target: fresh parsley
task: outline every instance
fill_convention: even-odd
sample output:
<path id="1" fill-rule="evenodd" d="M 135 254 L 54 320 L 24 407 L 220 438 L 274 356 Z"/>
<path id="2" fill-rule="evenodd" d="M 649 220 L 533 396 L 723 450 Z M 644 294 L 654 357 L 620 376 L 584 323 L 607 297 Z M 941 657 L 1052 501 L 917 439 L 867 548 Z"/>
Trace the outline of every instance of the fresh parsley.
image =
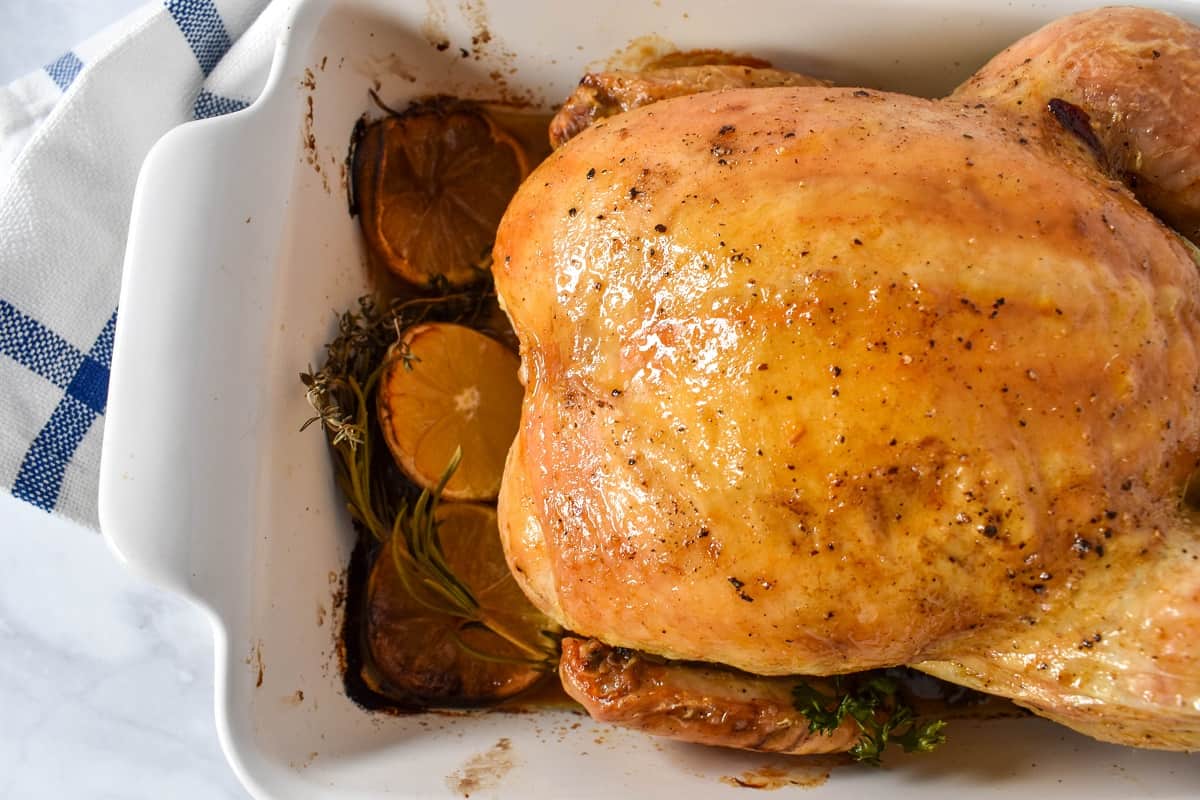
<path id="1" fill-rule="evenodd" d="M 849 752 L 856 761 L 875 766 L 879 765 L 883 752 L 890 743 L 898 745 L 906 752 L 929 752 L 945 741 L 944 729 L 946 724 L 943 720 L 917 721 L 914 710 L 899 698 L 897 681 L 883 674 L 868 674 L 851 678 L 832 677 L 833 694 L 825 693 L 808 682 L 798 683 L 793 690 L 794 706 L 808 719 L 811 732 L 830 735 L 842 725 L 847 716 L 854 720 L 862 735 Z"/>

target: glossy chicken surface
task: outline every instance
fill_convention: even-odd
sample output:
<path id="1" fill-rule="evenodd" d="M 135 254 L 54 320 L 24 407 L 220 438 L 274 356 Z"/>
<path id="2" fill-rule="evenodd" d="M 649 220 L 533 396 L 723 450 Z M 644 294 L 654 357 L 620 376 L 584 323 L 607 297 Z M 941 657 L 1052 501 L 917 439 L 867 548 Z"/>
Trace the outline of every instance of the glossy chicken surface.
<path id="1" fill-rule="evenodd" d="M 1020 103 L 982 77 L 943 102 L 853 88 L 751 88 L 668 99 L 599 121 L 556 152 L 525 182 L 501 224 L 495 252 L 497 286 L 520 340 L 527 396 L 500 497 L 501 533 L 513 572 L 534 603 L 575 633 L 665 657 L 723 664 L 758 675 L 827 675 L 904 664 L 1016 701 L 1100 739 L 1168 749 L 1200 748 L 1200 535 L 1181 497 L 1200 456 L 1200 280 L 1187 244 L 1136 200 L 1102 123 L 1069 124 L 1095 112 L 1073 98 L 1043 97 L 1035 85 Z M 1190 91 L 1167 84 L 1197 75 L 1194 55 L 1165 49 L 1176 61 L 1147 80 L 1199 114 Z M 1077 23 L 1093 39 L 1152 21 L 1173 36 L 1193 29 L 1153 12 L 1121 12 L 1098 29 Z M 1144 145 L 1137 189 L 1143 197 L 1183 195 L 1156 173 L 1157 151 Z M 1105 79 L 1130 82 L 1127 48 L 1096 68 L 1086 96 L 1101 96 Z M 1124 109 L 1131 130 L 1155 128 L 1154 106 Z M 1049 56 L 1038 64 L 1046 75 L 1074 68 Z M 988 66 L 979 74 L 1012 83 L 1006 68 Z M 1018 59 L 1021 42 L 998 59 Z"/>

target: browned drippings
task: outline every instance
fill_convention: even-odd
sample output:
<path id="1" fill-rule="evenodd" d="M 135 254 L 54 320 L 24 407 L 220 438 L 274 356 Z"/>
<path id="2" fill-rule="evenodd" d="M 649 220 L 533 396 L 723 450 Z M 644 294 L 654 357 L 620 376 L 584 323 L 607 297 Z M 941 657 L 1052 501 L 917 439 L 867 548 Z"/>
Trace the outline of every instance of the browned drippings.
<path id="1" fill-rule="evenodd" d="M 496 711 L 518 714 L 534 713 L 545 710 L 566 710 L 583 713 L 582 707 L 566 693 L 556 676 L 548 676 L 537 685 L 515 697 L 508 700 L 495 707 Z"/>
<path id="2" fill-rule="evenodd" d="M 552 114 L 504 103 L 483 102 L 481 106 L 497 125 L 513 136 L 523 147 L 532 168 L 541 163 L 551 152 L 548 129 Z"/>
<path id="3" fill-rule="evenodd" d="M 309 68 L 305 68 L 304 77 L 300 82 L 300 87 L 307 92 L 305 99 L 305 110 L 302 120 L 302 133 L 301 137 L 305 163 L 312 167 L 319 177 L 326 193 L 330 193 L 330 184 L 325 169 L 320 162 L 320 155 L 318 151 L 318 145 L 315 135 L 314 94 L 317 87 L 314 72 Z"/>
<path id="4" fill-rule="evenodd" d="M 725 775 L 720 778 L 721 782 L 735 787 L 764 790 L 774 790 L 786 787 L 816 788 L 824 784 L 829 778 L 833 768 L 848 763 L 844 757 L 799 757 L 795 760 L 788 762 L 774 761 L 736 775 Z"/>
<path id="5" fill-rule="evenodd" d="M 265 672 L 265 664 L 263 660 L 262 649 L 262 640 L 258 639 L 253 642 L 249 655 L 245 658 L 244 663 L 250 666 L 256 675 L 255 684 L 255 688 L 261 688 L 264 682 Z"/>
<path id="6" fill-rule="evenodd" d="M 484 790 L 495 788 L 514 767 L 515 763 L 511 740 L 506 737 L 500 739 L 490 748 L 469 758 L 461 767 L 446 777 L 446 785 L 453 791 L 463 797 L 469 797 L 474 793 Z"/>
<path id="7" fill-rule="evenodd" d="M 648 34 L 631 39 L 624 48 L 620 49 L 603 62 L 602 68 L 606 70 L 637 71 L 644 69 L 667 54 L 680 50 L 674 43 L 656 34 Z"/>

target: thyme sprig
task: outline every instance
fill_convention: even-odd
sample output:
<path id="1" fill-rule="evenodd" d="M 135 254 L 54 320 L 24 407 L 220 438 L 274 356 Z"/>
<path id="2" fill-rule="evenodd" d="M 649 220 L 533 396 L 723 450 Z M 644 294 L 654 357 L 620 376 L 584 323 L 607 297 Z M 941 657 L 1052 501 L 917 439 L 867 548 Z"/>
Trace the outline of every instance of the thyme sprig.
<path id="1" fill-rule="evenodd" d="M 378 541 L 387 541 L 402 501 L 416 498 L 418 488 L 389 470 L 387 448 L 380 459 L 373 444 L 382 436 L 369 410 L 389 347 L 402 342 L 404 331 L 423 322 L 454 322 L 477 327 L 494 307 L 495 293 L 488 281 L 453 293 L 444 286 L 433 285 L 432 290 L 441 294 L 382 303 L 374 294 L 361 297 L 357 307 L 338 316 L 338 333 L 326 347 L 326 361 L 319 370 L 299 374 L 309 403 L 316 414 L 301 425 L 302 431 L 319 422 L 334 453 L 336 483 L 343 494 L 349 514 Z M 409 369 L 413 364 L 400 347 L 399 354 Z"/>
<path id="2" fill-rule="evenodd" d="M 457 619 L 456 637 L 464 651 L 488 660 L 525 662 L 550 669 L 557 663 L 557 644 L 553 634 L 546 632 L 534 644 L 509 630 L 505 622 L 479 604 L 473 594 L 447 564 L 438 538 L 436 512 L 442 491 L 458 465 L 461 454 L 457 452 L 436 487 L 422 491 L 396 471 L 386 448 L 376 446 L 383 436 L 371 411 L 386 358 L 399 358 L 406 368 L 412 369 L 416 359 L 403 348 L 403 336 L 412 326 L 425 322 L 453 322 L 479 328 L 495 308 L 495 294 L 489 281 L 456 292 L 434 284 L 435 295 L 383 303 L 370 294 L 359 299 L 358 308 L 339 315 L 337 336 L 326 346 L 326 360 L 320 369 L 299 374 L 314 414 L 301 427 L 301 431 L 319 422 L 333 454 L 335 479 L 352 519 L 380 544 L 392 542 L 391 555 L 406 590 L 421 605 Z M 470 627 L 484 627 L 511 644 L 523 655 L 519 658 L 483 653 L 463 642 L 461 634 Z"/>
<path id="3" fill-rule="evenodd" d="M 853 679 L 852 683 L 839 677 L 832 678 L 834 694 L 824 693 L 806 681 L 793 687 L 793 704 L 809 720 L 811 732 L 830 735 L 842 725 L 847 716 L 854 720 L 862 735 L 848 753 L 857 761 L 875 766 L 879 765 L 883 752 L 889 743 L 899 745 L 906 752 L 930 752 L 945 741 L 943 730 L 947 724 L 943 720 L 918 721 L 913 709 L 898 696 L 898 682 L 883 674 L 870 674 Z"/>

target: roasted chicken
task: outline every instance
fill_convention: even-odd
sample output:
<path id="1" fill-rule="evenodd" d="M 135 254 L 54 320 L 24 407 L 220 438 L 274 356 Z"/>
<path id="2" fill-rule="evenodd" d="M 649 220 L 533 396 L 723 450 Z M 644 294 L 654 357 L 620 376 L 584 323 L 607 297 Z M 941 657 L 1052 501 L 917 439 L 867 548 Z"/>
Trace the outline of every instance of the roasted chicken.
<path id="1" fill-rule="evenodd" d="M 1200 527 L 1184 491 L 1200 459 L 1200 281 L 1189 237 L 1197 238 L 1200 99 L 1200 31 L 1174 17 L 1146 10 L 1108 9 L 1069 17 L 1013 45 L 947 99 L 930 100 L 860 88 L 737 88 L 668 98 L 597 120 L 551 155 L 522 186 L 503 219 L 495 248 L 495 283 L 520 340 L 526 395 L 500 496 L 500 528 L 510 567 L 533 603 L 578 636 L 668 660 L 721 665 L 758 676 L 829 676 L 901 664 L 1005 698 L 1102 740 L 1176 750 L 1200 748 Z M 647 695 L 629 682 L 595 680 L 608 652 L 574 643 L 562 662 L 564 683 L 595 713 L 670 735 L 749 748 L 769 736 L 646 719 Z M 694 679 L 661 674 L 653 689 L 670 706 Z"/>

